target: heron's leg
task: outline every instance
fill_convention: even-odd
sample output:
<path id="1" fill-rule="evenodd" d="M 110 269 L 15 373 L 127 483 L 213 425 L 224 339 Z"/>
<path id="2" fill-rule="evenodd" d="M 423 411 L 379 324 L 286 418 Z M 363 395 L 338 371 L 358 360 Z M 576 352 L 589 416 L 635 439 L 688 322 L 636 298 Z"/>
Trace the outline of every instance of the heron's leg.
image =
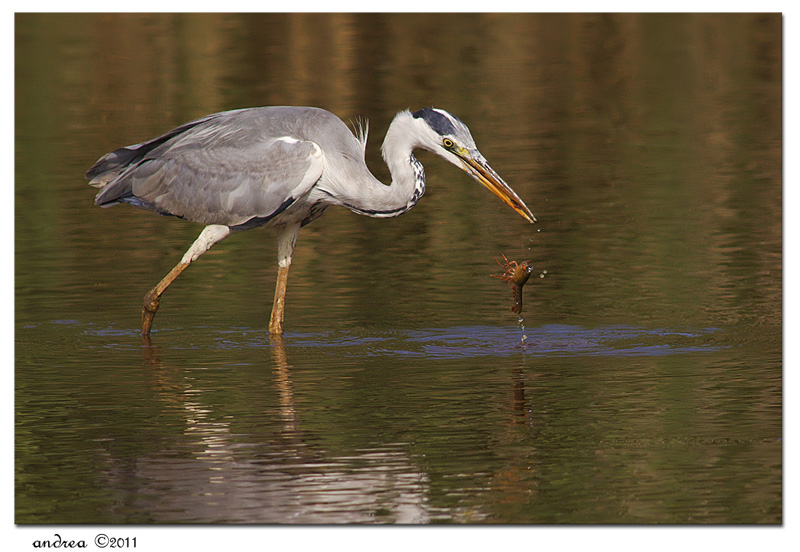
<path id="1" fill-rule="evenodd" d="M 272 335 L 280 335 L 284 333 L 283 325 L 284 319 L 284 313 L 285 295 L 288 277 L 289 266 L 279 266 L 278 270 L 275 293 L 269 326 L 269 333 Z"/>
<path id="2" fill-rule="evenodd" d="M 301 225 L 299 223 L 284 226 L 278 229 L 278 270 L 275 294 L 268 332 L 272 335 L 281 335 L 283 331 L 285 296 L 287 284 L 289 268 L 291 264 L 294 249 Z"/>
<path id="3" fill-rule="evenodd" d="M 160 304 L 160 297 L 169 286 L 187 267 L 215 244 L 227 237 L 231 232 L 229 227 L 222 225 L 209 225 L 204 228 L 200 235 L 185 254 L 179 263 L 151 290 L 144 297 L 142 316 L 142 336 L 149 336 L 154 318 Z"/>

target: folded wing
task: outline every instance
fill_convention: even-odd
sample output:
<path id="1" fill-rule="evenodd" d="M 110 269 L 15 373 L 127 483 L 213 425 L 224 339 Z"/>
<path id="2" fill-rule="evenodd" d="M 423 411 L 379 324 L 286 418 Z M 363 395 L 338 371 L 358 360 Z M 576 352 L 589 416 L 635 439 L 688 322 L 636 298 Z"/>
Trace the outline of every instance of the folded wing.
<path id="1" fill-rule="evenodd" d="M 101 188 L 94 203 L 103 206 L 110 206 L 121 202 L 202 223 L 245 227 L 263 223 L 280 213 L 295 201 L 309 192 L 322 175 L 323 161 L 320 148 L 312 141 L 300 139 L 252 110 L 240 110 L 212 115 L 186 124 L 150 141 L 119 149 L 104 156 L 87 173 L 91 185 Z"/>

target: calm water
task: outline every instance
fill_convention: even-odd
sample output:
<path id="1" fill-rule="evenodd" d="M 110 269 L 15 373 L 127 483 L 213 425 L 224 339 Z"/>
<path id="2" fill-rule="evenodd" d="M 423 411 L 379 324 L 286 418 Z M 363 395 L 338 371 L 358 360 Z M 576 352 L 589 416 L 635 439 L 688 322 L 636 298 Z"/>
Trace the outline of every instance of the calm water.
<path id="1" fill-rule="evenodd" d="M 15 343 L 16 523 L 782 523 L 781 188 L 782 21 L 779 16 L 432 15 L 17 15 L 16 22 Z M 532 227 L 461 172 L 423 152 L 429 191 L 411 213 L 381 221 L 334 209 L 302 231 L 288 283 L 286 338 L 272 341 L 266 333 L 276 271 L 274 234 L 264 229 L 234 235 L 204 256 L 164 295 L 150 344 L 138 337 L 142 295 L 176 264 L 201 227 L 126 207 L 96 209 L 82 173 L 106 151 L 153 137 L 195 117 L 230 108 L 275 104 L 322 106 L 349 120 L 366 115 L 372 124 L 367 163 L 388 182 L 378 147 L 396 110 L 436 104 L 467 122 L 482 151 L 541 221 Z M 521 321 L 511 311 L 511 289 L 495 278 L 499 255 L 535 263 Z"/>

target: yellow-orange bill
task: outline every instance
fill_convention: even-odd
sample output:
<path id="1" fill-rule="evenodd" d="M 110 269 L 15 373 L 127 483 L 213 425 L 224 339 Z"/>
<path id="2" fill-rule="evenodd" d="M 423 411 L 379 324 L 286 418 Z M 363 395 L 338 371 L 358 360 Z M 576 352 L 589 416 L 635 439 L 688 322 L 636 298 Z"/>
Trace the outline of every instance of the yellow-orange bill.
<path id="1" fill-rule="evenodd" d="M 460 157 L 464 163 L 466 169 L 469 173 L 502 201 L 513 209 L 531 223 L 536 222 L 536 218 L 525 204 L 513 190 L 491 167 L 481 156 L 474 157 L 468 154 Z"/>

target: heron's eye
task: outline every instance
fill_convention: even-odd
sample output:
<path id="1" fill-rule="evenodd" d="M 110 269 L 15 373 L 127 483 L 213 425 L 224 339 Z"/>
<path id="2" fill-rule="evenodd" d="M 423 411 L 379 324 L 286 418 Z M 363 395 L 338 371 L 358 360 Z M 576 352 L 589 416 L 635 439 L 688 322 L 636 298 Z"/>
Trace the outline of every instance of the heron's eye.
<path id="1" fill-rule="evenodd" d="M 454 147 L 454 141 L 448 138 L 443 139 L 443 143 L 444 147 L 449 149 Z"/>

